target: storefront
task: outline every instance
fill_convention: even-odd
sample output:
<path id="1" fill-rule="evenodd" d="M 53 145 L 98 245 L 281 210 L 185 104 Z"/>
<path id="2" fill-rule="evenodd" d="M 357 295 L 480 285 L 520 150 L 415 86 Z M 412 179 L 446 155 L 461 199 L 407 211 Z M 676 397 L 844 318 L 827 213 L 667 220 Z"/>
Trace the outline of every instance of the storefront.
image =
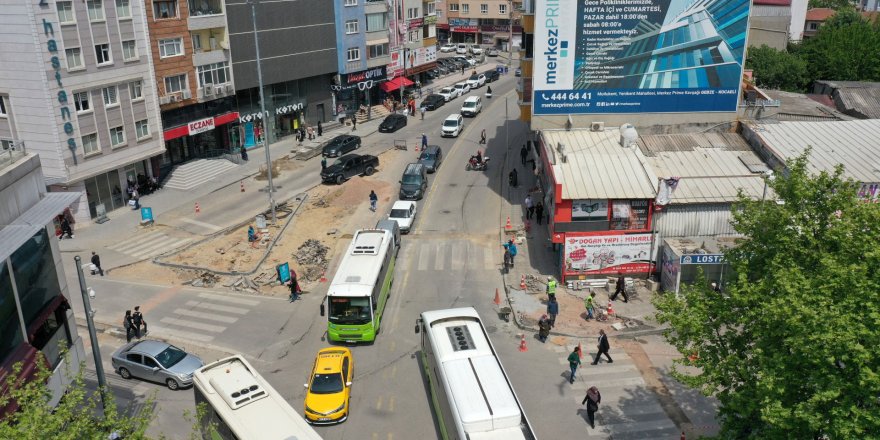
<path id="1" fill-rule="evenodd" d="M 336 117 L 340 119 L 349 117 L 363 107 L 368 107 L 382 102 L 383 94 L 379 85 L 387 79 L 387 66 L 380 66 L 356 72 L 339 75 L 339 84 L 331 86 L 336 98 Z"/>
<path id="2" fill-rule="evenodd" d="M 682 284 L 690 284 L 697 280 L 700 271 L 708 284 L 714 283 L 722 291 L 726 282 L 734 276 L 733 270 L 724 258 L 723 252 L 733 247 L 736 239 L 732 237 L 718 237 L 714 238 L 702 236 L 698 237 L 680 237 L 663 239 L 661 249 L 660 281 L 662 290 L 678 294 Z"/>
<path id="3" fill-rule="evenodd" d="M 472 44 L 480 41 L 479 37 L 480 29 L 476 19 L 460 18 L 449 18 L 448 20 L 450 40 L 453 43 L 468 43 Z"/>
<path id="4" fill-rule="evenodd" d="M 213 157 L 217 155 L 236 151 L 241 145 L 241 137 L 234 126 L 230 125 L 238 120 L 238 112 L 229 112 L 221 115 L 190 121 L 184 125 L 168 129 L 162 133 L 166 144 L 166 153 L 162 156 L 160 167 L 164 169 L 176 164 L 182 163 L 197 158 Z"/>
<path id="5" fill-rule="evenodd" d="M 306 110 L 309 101 L 304 97 L 307 90 L 300 90 L 300 84 L 293 81 L 265 86 L 266 104 L 266 110 L 268 117 L 268 127 L 264 127 L 259 101 L 259 90 L 255 88 L 237 92 L 239 108 L 238 129 L 243 139 L 244 147 L 249 149 L 261 146 L 265 141 L 274 142 L 285 137 L 292 135 L 301 127 L 307 123 L 308 116 Z M 323 120 L 323 115 L 318 115 L 317 119 Z"/>
<path id="6" fill-rule="evenodd" d="M 85 179 L 80 183 L 69 188 L 59 187 L 50 187 L 50 191 L 85 191 L 90 218 L 96 218 L 106 213 L 120 208 L 127 207 L 128 199 L 127 190 L 130 182 L 143 185 L 154 175 L 148 160 L 140 160 L 118 169 L 114 169 Z"/>

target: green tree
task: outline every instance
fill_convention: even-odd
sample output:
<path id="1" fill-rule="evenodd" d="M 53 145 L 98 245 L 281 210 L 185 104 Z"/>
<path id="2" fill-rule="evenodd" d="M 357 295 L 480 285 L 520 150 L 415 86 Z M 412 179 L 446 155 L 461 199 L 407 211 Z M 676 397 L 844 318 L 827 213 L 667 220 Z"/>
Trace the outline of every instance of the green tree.
<path id="1" fill-rule="evenodd" d="M 803 42 L 799 53 L 808 63 L 810 77 L 817 80 L 862 81 L 880 81 L 880 50 L 875 49 L 880 47 L 880 21 L 869 22 L 853 11 L 837 13 L 820 27 L 816 36 Z"/>
<path id="2" fill-rule="evenodd" d="M 681 295 L 662 295 L 655 300 L 658 320 L 671 326 L 665 337 L 686 357 L 676 362 L 673 375 L 686 384 L 720 400 L 721 438 L 866 439 L 880 436 L 880 266 L 880 205 L 858 202 L 855 183 L 842 178 L 842 167 L 833 173 L 809 174 L 807 160 L 809 152 L 791 162 L 786 174 L 769 183 L 780 202 L 751 201 L 741 196 L 734 214 L 733 226 L 746 237 L 724 255 L 736 273 L 721 295 L 711 290 L 703 281 L 681 288 Z"/>
<path id="3" fill-rule="evenodd" d="M 809 83 L 808 70 L 806 61 L 791 53 L 777 50 L 766 45 L 758 47 L 750 47 L 747 52 L 746 63 L 746 68 L 754 70 L 754 75 L 758 86 L 764 88 L 777 89 L 796 92 L 804 91 Z"/>

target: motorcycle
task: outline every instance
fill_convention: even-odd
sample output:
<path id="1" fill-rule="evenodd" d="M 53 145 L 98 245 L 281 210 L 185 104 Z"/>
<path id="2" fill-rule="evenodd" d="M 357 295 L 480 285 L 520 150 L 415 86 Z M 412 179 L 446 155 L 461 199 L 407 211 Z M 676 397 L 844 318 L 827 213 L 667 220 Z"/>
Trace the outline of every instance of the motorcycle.
<path id="1" fill-rule="evenodd" d="M 476 156 L 472 156 L 466 165 L 466 170 L 471 171 L 469 170 L 483 171 L 487 169 L 489 160 L 489 156 L 484 156 L 479 163 Z"/>

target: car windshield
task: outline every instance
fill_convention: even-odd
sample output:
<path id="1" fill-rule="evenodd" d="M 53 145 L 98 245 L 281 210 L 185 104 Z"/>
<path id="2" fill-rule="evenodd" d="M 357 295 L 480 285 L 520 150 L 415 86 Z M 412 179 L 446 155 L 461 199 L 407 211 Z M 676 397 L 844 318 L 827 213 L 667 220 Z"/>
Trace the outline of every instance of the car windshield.
<path id="1" fill-rule="evenodd" d="M 421 179 L 420 179 L 419 175 L 415 174 L 407 174 L 409 175 L 404 175 L 402 180 L 402 184 L 419 184 Z"/>
<path id="2" fill-rule="evenodd" d="M 407 218 L 409 217 L 408 213 L 408 209 L 392 209 L 389 215 L 390 218 Z"/>
<path id="3" fill-rule="evenodd" d="M 310 389 L 313 394 L 332 394 L 341 392 L 343 389 L 342 375 L 339 373 L 334 373 L 332 374 L 316 374 L 314 375 Z"/>
<path id="4" fill-rule="evenodd" d="M 344 166 L 347 161 L 347 159 L 344 160 L 340 158 L 333 162 L 333 166 L 334 165 Z"/>
<path id="5" fill-rule="evenodd" d="M 443 124 L 444 127 L 457 127 L 458 125 L 458 121 L 454 119 L 452 120 L 445 120 Z"/>
<path id="6" fill-rule="evenodd" d="M 371 322 L 370 309 L 370 298 L 366 297 L 331 297 L 329 300 L 329 320 L 334 323 L 341 324 L 365 324 Z"/>
<path id="7" fill-rule="evenodd" d="M 455 88 L 460 89 L 462 89 L 468 86 L 465 84 L 457 84 L 456 83 Z"/>
<path id="8" fill-rule="evenodd" d="M 480 78 L 476 75 L 472 75 L 469 79 L 471 81 L 478 81 L 479 79 Z"/>
<path id="9" fill-rule="evenodd" d="M 452 92 L 453 88 L 447 87 L 446 87 L 442 89 L 441 88 L 440 93 L 448 93 Z"/>
<path id="10" fill-rule="evenodd" d="M 475 107 L 476 103 L 477 102 L 471 101 L 467 101 L 469 102 L 465 102 L 463 106 L 464 107 L 468 108 Z"/>
<path id="11" fill-rule="evenodd" d="M 328 144 L 328 146 L 336 146 L 341 144 L 344 142 L 345 138 L 339 137 L 331 140 Z"/>
<path id="12" fill-rule="evenodd" d="M 183 351 L 173 346 L 169 346 L 155 357 L 156 361 L 166 369 L 170 368 L 175 365 L 183 359 L 187 354 Z"/>
<path id="13" fill-rule="evenodd" d="M 434 154 L 433 154 L 429 152 L 424 152 L 420 155 L 419 160 L 430 160 L 434 159 Z"/>

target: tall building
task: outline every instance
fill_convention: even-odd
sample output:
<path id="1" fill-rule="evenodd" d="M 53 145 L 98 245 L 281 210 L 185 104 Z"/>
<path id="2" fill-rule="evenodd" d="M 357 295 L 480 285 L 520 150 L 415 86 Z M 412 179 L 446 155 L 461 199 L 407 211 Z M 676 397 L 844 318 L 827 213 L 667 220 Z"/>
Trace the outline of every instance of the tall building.
<path id="1" fill-rule="evenodd" d="M 159 167 L 163 176 L 176 164 L 222 151 L 231 152 L 241 146 L 242 138 L 239 128 L 231 61 L 225 6 L 222 0 L 144 0 L 156 81 L 155 88 L 159 97 L 165 153 L 157 158 Z"/>
<path id="2" fill-rule="evenodd" d="M 256 30 L 253 22 L 251 4 L 245 0 L 229 0 L 225 3 L 232 60 L 232 73 L 235 80 L 239 119 L 244 128 L 245 145 L 249 147 L 267 138 L 271 141 L 291 134 L 304 123 L 313 124 L 330 120 L 336 114 L 330 89 L 337 70 L 336 35 L 333 2 L 322 0 L 285 0 L 256 2 Z M 260 108 L 255 33 L 258 38 L 267 115 L 265 127 Z"/>
<path id="3" fill-rule="evenodd" d="M 427 72 L 436 66 L 437 49 L 436 44 L 436 9 L 434 1 L 426 2 L 422 0 L 392 0 L 391 33 L 391 63 L 388 68 L 389 77 L 403 76 L 412 82 L 425 82 L 427 78 Z M 383 86 L 383 90 L 390 93 L 395 91 L 391 86 L 400 82 L 391 82 Z M 405 86 L 408 81 L 402 81 Z"/>
<path id="4" fill-rule="evenodd" d="M 70 305 L 70 294 L 62 265 L 60 252 L 55 234 L 54 218 L 82 197 L 79 193 L 47 193 L 39 158 L 34 154 L 26 154 L 19 145 L 12 149 L 0 152 L 0 402 L 8 394 L 7 380 L 11 374 L 17 374 L 19 380 L 25 381 L 33 379 L 38 363 L 46 366 L 53 372 L 47 385 L 51 393 L 49 405 L 56 404 L 85 359 L 83 343 L 77 332 L 75 318 Z M 16 408 L 15 403 L 0 406 L 0 417 Z M 22 369 L 15 373 L 14 366 L 19 363 Z M 61 347 L 67 351 L 66 360 L 62 355 Z"/>
<path id="5" fill-rule="evenodd" d="M 49 191 L 69 191 L 81 193 L 80 203 L 72 209 L 76 218 L 85 220 L 125 205 L 124 191 L 129 179 L 145 178 L 158 172 L 158 162 L 150 160 L 164 151 L 159 121 L 159 111 L 146 29 L 143 3 L 130 0 L 53 0 L 22 2 L 17 0 L 0 0 L 0 15 L 3 31 L 0 35 L 0 136 L 3 146 L 23 144 L 29 152 L 38 154 Z"/>

